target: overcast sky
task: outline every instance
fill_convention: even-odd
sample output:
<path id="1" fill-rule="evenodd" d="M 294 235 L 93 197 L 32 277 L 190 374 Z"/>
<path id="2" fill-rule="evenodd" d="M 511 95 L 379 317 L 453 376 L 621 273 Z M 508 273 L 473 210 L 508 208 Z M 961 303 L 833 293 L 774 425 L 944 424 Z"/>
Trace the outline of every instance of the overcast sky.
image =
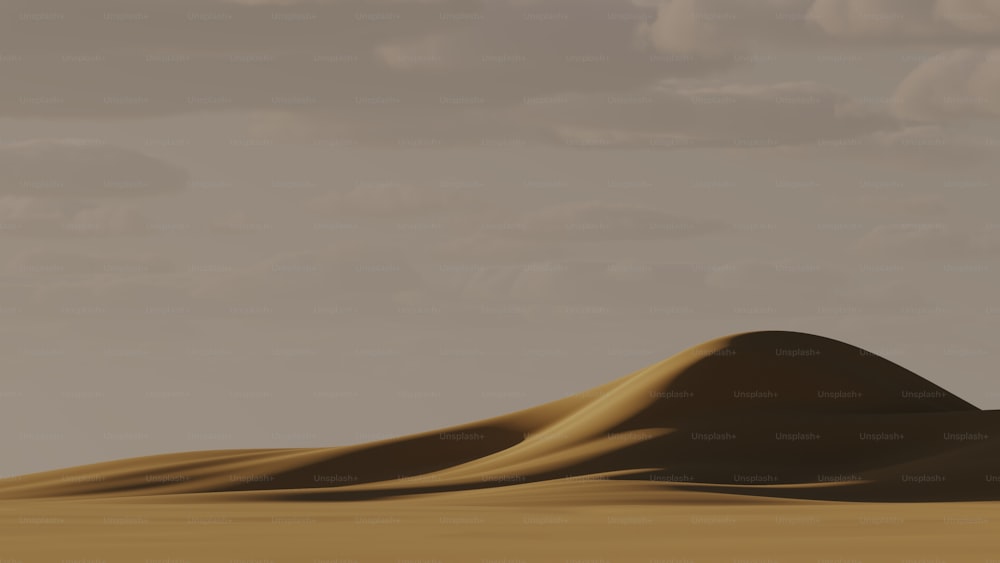
<path id="1" fill-rule="evenodd" d="M 1000 327 L 1000 164 L 1000 3 L 995 0 L 399 0 L 5 0 L 0 6 L 0 405 L 0 476 L 123 457 L 195 449 L 343 445 L 461 423 L 546 402 L 612 380 L 714 336 L 757 329 L 790 329 L 822 334 L 881 354 L 984 408 L 1000 408 L 995 335 Z"/>

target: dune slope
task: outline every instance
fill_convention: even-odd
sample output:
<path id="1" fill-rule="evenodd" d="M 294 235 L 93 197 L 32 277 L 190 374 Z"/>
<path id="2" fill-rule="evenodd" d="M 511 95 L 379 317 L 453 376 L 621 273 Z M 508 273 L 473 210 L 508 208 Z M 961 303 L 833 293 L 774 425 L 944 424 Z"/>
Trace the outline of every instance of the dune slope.
<path id="1" fill-rule="evenodd" d="M 768 331 L 732 335 L 707 342 L 595 389 L 512 414 L 450 428 L 371 443 L 342 447 L 191 452 L 129 459 L 34 474 L 0 481 L 0 499 L 56 497 L 100 498 L 155 495 L 164 499 L 291 500 L 363 500 L 503 487 L 568 479 L 639 480 L 657 488 L 693 492 L 835 500 L 907 501 L 1000 499 L 1000 451 L 993 434 L 1000 432 L 1000 411 L 984 411 L 888 360 L 842 342 L 803 333 Z"/>

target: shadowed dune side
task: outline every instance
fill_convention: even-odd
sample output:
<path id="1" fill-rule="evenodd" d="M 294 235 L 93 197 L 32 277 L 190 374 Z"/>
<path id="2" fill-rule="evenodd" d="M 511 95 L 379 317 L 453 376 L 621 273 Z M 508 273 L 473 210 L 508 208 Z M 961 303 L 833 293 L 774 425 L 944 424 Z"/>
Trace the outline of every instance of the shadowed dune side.
<path id="1" fill-rule="evenodd" d="M 1000 448 L 993 436 L 1000 433 L 1000 411 L 983 411 L 913 373 L 885 359 L 842 342 L 803 333 L 770 331 L 739 334 L 712 340 L 592 390 L 512 414 L 432 432 L 347 447 L 196 452 L 137 458 L 46 472 L 0 481 L 0 498 L 164 496 L 168 495 L 234 500 L 359 500 L 483 489 L 519 489 L 581 478 L 644 481 L 656 489 L 805 499 L 903 501 L 1000 499 Z"/>

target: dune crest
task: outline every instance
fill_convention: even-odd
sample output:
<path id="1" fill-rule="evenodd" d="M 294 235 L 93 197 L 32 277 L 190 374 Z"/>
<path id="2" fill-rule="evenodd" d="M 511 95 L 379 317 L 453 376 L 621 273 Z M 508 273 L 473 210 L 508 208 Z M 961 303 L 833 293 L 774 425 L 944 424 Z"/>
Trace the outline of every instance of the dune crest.
<path id="1" fill-rule="evenodd" d="M 651 486 L 681 491 L 836 500 L 904 501 L 1000 499 L 1000 457 L 993 434 L 1000 430 L 999 411 L 984 411 L 896 364 L 854 346 L 819 336 L 787 331 L 763 331 L 737 334 L 711 340 L 589 391 L 512 414 L 430 432 L 346 447 L 212 451 L 142 457 L 46 472 L 0 481 L 0 499 L 56 497 L 112 497 L 145 496 L 245 500 L 359 500 L 519 486 L 571 479 L 640 480 Z"/>

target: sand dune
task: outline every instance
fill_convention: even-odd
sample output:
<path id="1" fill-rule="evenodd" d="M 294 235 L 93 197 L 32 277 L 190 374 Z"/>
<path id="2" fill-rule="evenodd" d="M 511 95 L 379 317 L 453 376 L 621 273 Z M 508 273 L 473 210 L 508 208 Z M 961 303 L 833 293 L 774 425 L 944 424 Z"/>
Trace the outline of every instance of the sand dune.
<path id="1" fill-rule="evenodd" d="M 662 492 L 701 493 L 836 500 L 916 501 L 1000 499 L 1000 449 L 993 434 L 1000 433 L 1000 412 L 980 409 L 886 359 L 839 341 L 801 333 L 769 331 L 733 335 L 709 341 L 597 388 L 530 409 L 469 424 L 382 441 L 344 447 L 210 451 L 149 456 L 45 472 L 0 481 L 0 499 L 146 497 L 154 494 L 158 500 L 361 500 L 494 490 L 491 494 L 574 481 L 626 481 Z"/>

